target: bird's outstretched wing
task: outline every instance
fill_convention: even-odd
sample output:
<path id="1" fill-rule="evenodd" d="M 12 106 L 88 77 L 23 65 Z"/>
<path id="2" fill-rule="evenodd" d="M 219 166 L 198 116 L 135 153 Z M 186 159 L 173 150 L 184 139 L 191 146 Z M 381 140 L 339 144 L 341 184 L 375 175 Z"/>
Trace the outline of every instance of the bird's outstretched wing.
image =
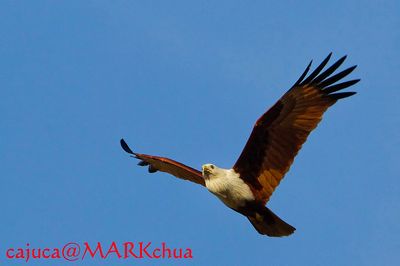
<path id="1" fill-rule="evenodd" d="M 315 128 L 322 118 L 323 113 L 338 100 L 355 94 L 355 92 L 337 92 L 358 82 L 359 79 L 336 83 L 354 70 L 356 66 L 348 68 L 334 75 L 331 74 L 345 61 L 346 56 L 341 58 L 331 66 L 321 73 L 322 70 L 329 61 L 331 54 L 307 77 L 306 76 L 311 66 L 311 62 L 296 83 L 285 93 L 282 98 L 257 120 L 250 136 L 241 154 L 233 168 L 246 183 L 250 185 L 258 200 L 266 203 L 290 167 L 295 157 L 310 133 Z"/>
<path id="2" fill-rule="evenodd" d="M 179 178 L 190 181 L 205 186 L 205 183 L 201 172 L 197 170 L 183 164 L 167 158 L 149 155 L 136 153 L 132 151 L 124 140 L 125 139 L 121 139 L 120 143 L 122 147 L 127 153 L 132 154 L 134 158 L 140 159 L 138 165 L 143 166 L 148 166 L 148 172 L 153 173 L 159 171 L 165 172 L 173 175 Z"/>

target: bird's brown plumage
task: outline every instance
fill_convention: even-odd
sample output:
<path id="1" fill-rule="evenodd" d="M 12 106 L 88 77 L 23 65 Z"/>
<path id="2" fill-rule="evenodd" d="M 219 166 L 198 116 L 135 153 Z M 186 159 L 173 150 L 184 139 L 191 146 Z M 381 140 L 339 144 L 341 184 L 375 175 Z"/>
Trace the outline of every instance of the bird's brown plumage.
<path id="1" fill-rule="evenodd" d="M 355 66 L 349 68 L 335 75 L 330 76 L 343 62 L 347 57 L 343 57 L 322 73 L 321 72 L 331 57 L 331 53 L 306 79 L 304 79 L 310 67 L 311 63 L 291 89 L 284 94 L 280 100 L 258 119 L 248 140 L 245 147 L 233 168 L 251 188 L 258 201 L 266 203 L 290 167 L 295 157 L 310 133 L 319 123 L 324 112 L 339 99 L 353 95 L 355 92 L 334 93 L 358 82 L 359 80 L 353 80 L 333 85 L 354 70 Z"/>
<path id="2" fill-rule="evenodd" d="M 149 155 L 137 153 L 133 152 L 122 138 L 120 141 L 120 143 L 123 149 L 128 153 L 132 154 L 136 158 L 142 160 L 138 164 L 141 166 L 149 166 L 148 171 L 151 173 L 158 171 L 166 172 L 175 176 L 182 179 L 190 181 L 205 186 L 205 183 L 201 172 L 197 170 L 168 158 Z"/>

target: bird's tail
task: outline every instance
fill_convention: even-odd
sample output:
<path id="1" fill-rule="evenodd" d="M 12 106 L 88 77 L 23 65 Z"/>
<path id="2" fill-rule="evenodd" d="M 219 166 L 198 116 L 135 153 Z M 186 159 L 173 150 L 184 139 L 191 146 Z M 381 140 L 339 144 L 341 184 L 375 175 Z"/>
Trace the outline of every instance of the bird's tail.
<path id="1" fill-rule="evenodd" d="M 281 219 L 269 209 L 267 207 L 263 206 L 265 208 L 261 208 L 252 215 L 247 217 L 252 224 L 255 228 L 260 234 L 267 235 L 273 237 L 278 237 L 287 236 L 293 233 L 296 229 L 290 225 L 285 222 Z"/>

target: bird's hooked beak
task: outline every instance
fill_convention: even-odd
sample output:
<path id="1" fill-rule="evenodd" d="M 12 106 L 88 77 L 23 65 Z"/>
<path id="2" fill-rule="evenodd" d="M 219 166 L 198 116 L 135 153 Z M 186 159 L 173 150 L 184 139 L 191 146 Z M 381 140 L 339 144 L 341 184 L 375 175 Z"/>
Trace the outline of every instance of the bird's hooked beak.
<path id="1" fill-rule="evenodd" d="M 211 168 L 209 164 L 206 164 L 202 165 L 202 172 L 203 176 L 209 176 L 212 172 Z"/>

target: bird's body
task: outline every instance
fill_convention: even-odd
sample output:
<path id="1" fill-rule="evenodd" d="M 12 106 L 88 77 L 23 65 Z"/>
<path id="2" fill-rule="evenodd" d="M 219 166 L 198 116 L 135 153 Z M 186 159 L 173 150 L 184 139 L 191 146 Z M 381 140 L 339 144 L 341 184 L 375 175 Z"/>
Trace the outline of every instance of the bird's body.
<path id="1" fill-rule="evenodd" d="M 160 171 L 169 173 L 179 178 L 196 183 L 205 187 L 228 207 L 246 216 L 260 234 L 271 236 L 286 236 L 292 234 L 295 228 L 283 221 L 265 206 L 275 189 L 288 171 L 294 159 L 312 130 L 316 128 L 326 110 L 340 99 L 352 96 L 356 92 L 338 92 L 357 83 L 359 79 L 337 83 L 353 71 L 357 66 L 350 67 L 336 74 L 332 75 L 345 60 L 346 56 L 341 58 L 324 71 L 322 71 L 330 59 L 331 53 L 312 73 L 307 76 L 311 63 L 292 87 L 266 112 L 258 119 L 242 152 L 236 162 L 231 169 L 225 169 L 219 168 L 212 164 L 204 164 L 202 172 L 178 162 L 164 157 L 135 153 L 128 146 L 122 138 L 121 145 L 124 150 L 140 160 L 139 166 L 147 166 L 150 173 Z"/>
<path id="2" fill-rule="evenodd" d="M 206 164 L 202 166 L 202 173 L 207 189 L 221 200 L 225 205 L 247 217 L 249 220 L 260 234 L 267 234 L 271 236 L 282 236 L 291 234 L 296 229 L 284 222 L 271 211 L 265 207 L 263 203 L 257 200 L 249 185 L 244 182 L 239 173 L 238 173 L 233 169 L 223 169 L 211 164 Z"/>
<path id="3" fill-rule="evenodd" d="M 219 168 L 211 164 L 207 164 L 203 166 L 203 172 L 202 172 L 205 182 L 205 184 L 208 190 L 219 198 L 224 204 L 233 209 L 237 210 L 241 207 L 245 206 L 246 202 L 254 201 L 254 196 L 249 186 L 240 178 L 240 174 L 236 173 L 233 169 L 223 169 Z"/>

